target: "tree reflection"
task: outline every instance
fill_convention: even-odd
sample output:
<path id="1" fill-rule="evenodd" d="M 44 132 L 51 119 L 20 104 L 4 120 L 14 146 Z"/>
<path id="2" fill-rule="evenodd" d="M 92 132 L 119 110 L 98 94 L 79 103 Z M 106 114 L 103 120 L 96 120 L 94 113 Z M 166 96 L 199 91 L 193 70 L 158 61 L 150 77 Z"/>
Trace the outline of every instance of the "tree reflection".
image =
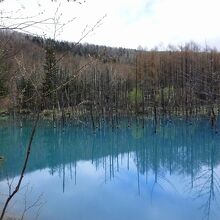
<path id="1" fill-rule="evenodd" d="M 165 120 L 158 120 L 157 125 L 157 133 L 154 132 L 154 122 L 150 120 L 146 120 L 143 127 L 143 120 L 135 120 L 128 119 L 118 122 L 118 128 L 113 129 L 107 124 L 103 123 L 95 133 L 91 128 L 80 124 L 76 125 L 67 124 L 65 130 L 58 126 L 54 128 L 49 123 L 41 122 L 32 151 L 31 160 L 28 168 L 28 172 L 45 168 L 49 168 L 51 175 L 58 174 L 62 180 L 62 189 L 65 193 L 65 185 L 67 178 L 73 180 L 74 184 L 77 184 L 78 164 L 81 161 L 89 161 L 96 169 L 103 171 L 103 182 L 106 183 L 117 177 L 124 166 L 129 172 L 133 170 L 135 164 L 138 194 L 141 194 L 141 186 L 140 182 L 144 177 L 146 184 L 153 176 L 153 183 L 151 186 L 151 198 L 156 187 L 165 190 L 171 189 L 177 191 L 171 180 L 170 176 L 182 176 L 190 180 L 190 187 L 195 195 L 197 201 L 202 202 L 201 209 L 203 210 L 205 218 L 209 219 L 214 209 L 214 201 L 216 205 L 219 196 L 220 188 L 220 181 L 217 168 L 220 162 L 220 148 L 217 146 L 220 140 L 220 136 L 211 130 L 203 128 L 209 128 L 209 122 L 204 120 L 193 120 L 189 123 L 178 119 L 172 122 Z M 19 173 L 22 162 L 19 158 L 23 158 L 24 150 L 22 147 L 26 142 L 28 135 L 29 126 L 28 122 L 24 122 L 22 130 L 19 130 L 19 126 L 7 126 L 7 130 L 0 133 L 0 148 L 6 159 L 5 163 L 1 166 L 0 179 L 4 179 L 7 172 L 10 177 L 14 177 Z"/>
<path id="2" fill-rule="evenodd" d="M 202 199 L 201 205 L 200 207 L 203 212 L 203 215 L 204 219 L 211 219 L 211 217 L 215 215 L 215 210 L 217 206 L 218 208 L 218 200 L 220 196 L 220 179 L 218 174 L 215 170 L 215 164 L 218 163 L 218 158 L 216 157 L 217 149 L 216 143 L 214 140 L 214 136 L 213 138 L 209 143 L 209 152 L 207 160 L 207 164 L 203 170 L 199 173 L 197 175 L 193 181 L 194 181 L 194 186 L 192 190 L 195 194 L 195 199 L 200 200 Z"/>

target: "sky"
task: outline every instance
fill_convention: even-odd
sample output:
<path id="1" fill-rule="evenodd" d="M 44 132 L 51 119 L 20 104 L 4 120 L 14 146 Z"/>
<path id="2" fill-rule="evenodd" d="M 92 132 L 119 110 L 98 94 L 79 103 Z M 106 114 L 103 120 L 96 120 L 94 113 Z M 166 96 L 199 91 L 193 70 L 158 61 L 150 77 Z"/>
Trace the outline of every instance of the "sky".
<path id="1" fill-rule="evenodd" d="M 83 39 L 82 42 L 117 47 L 133 48 L 135 49 L 141 46 L 147 49 L 151 49 L 157 46 L 162 49 L 166 47 L 170 44 L 178 46 L 190 41 L 195 41 L 203 46 L 207 44 L 212 47 L 220 48 L 220 34 L 219 27 L 220 15 L 219 11 L 220 5 L 220 0 L 110 0 L 87 0 L 81 4 L 72 1 L 60 0 L 53 2 L 49 0 L 5 0 L 0 6 L 0 11 L 2 15 L 0 23 L 4 22 L 5 24 L 22 21 L 17 18 L 23 18 L 27 16 L 37 16 L 31 20 L 41 20 L 49 18 L 56 18 L 60 17 L 59 23 L 69 23 L 62 28 L 60 33 L 54 31 L 55 29 L 54 20 L 50 20 L 49 24 L 39 24 L 34 27 L 28 28 L 25 30 L 47 37 L 52 37 L 58 40 L 63 40 L 75 42 L 80 40 L 101 18 L 101 21 L 98 26 Z M 10 20 L 5 18 L 7 13 L 16 18 L 16 20 Z"/>

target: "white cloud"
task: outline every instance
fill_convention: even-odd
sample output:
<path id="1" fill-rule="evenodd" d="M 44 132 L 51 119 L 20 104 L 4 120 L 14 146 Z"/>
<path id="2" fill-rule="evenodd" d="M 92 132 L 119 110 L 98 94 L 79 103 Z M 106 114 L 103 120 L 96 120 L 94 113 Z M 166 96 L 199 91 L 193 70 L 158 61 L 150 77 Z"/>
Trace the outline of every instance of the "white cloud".
<path id="1" fill-rule="evenodd" d="M 78 18 L 65 28 L 59 38 L 71 41 L 77 41 L 80 37 L 81 33 L 86 26 L 90 27 L 96 23 L 103 15 L 107 14 L 101 27 L 97 29 L 89 36 L 84 40 L 90 43 L 114 46 L 118 46 L 135 48 L 139 45 L 146 46 L 150 48 L 162 43 L 166 45 L 171 43 L 177 44 L 192 40 L 201 43 L 207 42 L 220 48 L 220 33 L 218 30 L 218 25 L 220 18 L 219 8 L 220 4 L 220 0 L 114 0 L 110 1 L 104 0 L 89 0 L 84 4 L 80 5 L 72 2 L 72 3 L 62 0 L 53 3 L 49 0 L 18 0 L 8 0 L 0 5 L 7 10 L 14 10 L 24 4 L 25 8 L 21 10 L 23 14 L 33 14 L 38 11 L 45 10 L 45 16 L 53 16 L 59 2 L 62 2 L 60 10 L 63 14 L 63 20 L 66 21 L 74 16 Z M 53 26 L 47 26 L 44 30 L 48 35 L 53 32 Z"/>

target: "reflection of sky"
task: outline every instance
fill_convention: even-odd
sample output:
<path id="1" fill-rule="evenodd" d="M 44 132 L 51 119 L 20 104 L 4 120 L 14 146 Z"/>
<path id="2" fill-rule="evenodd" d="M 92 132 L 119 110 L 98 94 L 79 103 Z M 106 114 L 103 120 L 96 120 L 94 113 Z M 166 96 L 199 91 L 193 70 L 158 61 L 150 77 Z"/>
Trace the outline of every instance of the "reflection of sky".
<path id="1" fill-rule="evenodd" d="M 154 185 L 154 176 L 153 172 L 149 172 L 147 182 L 144 175 L 140 175 L 140 196 L 138 193 L 137 172 L 135 164 L 131 162 L 129 172 L 125 164 L 121 167 L 119 172 L 115 172 L 115 177 L 110 181 L 109 179 L 105 184 L 105 178 L 104 169 L 97 169 L 89 162 L 81 161 L 77 163 L 76 172 L 77 178 L 75 186 L 75 180 L 70 178 L 70 171 L 67 164 L 65 170 L 65 190 L 63 193 L 63 179 L 57 171 L 52 177 L 48 168 L 30 173 L 26 175 L 23 184 L 29 183 L 33 188 L 33 196 L 29 194 L 28 197 L 29 201 L 34 201 L 37 195 L 43 193 L 43 198 L 46 202 L 41 211 L 40 219 L 73 219 L 110 220 L 132 219 L 143 220 L 147 219 L 154 220 L 170 220 L 201 219 L 202 214 L 198 207 L 199 203 L 190 199 L 190 196 L 184 192 L 183 177 L 177 175 L 173 176 L 165 175 L 176 189 L 174 190 L 170 184 L 165 182 L 162 178 L 158 178 L 158 183 Z M 22 208 L 22 203 L 17 197 L 16 210 L 19 211 L 18 207 Z M 5 180 L 0 183 L 1 190 L 7 188 Z M 185 178 L 185 183 L 190 182 Z M 34 209 L 29 214 L 34 214 Z M 153 184 L 155 189 L 152 190 Z"/>

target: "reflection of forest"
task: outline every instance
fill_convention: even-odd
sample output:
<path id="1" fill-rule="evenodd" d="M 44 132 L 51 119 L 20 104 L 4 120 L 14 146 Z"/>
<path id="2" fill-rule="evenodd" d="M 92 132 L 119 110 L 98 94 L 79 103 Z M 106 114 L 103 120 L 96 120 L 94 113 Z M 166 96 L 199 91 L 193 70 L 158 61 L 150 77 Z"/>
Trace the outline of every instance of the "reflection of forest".
<path id="1" fill-rule="evenodd" d="M 189 175 L 193 178 L 200 172 L 203 166 L 214 167 L 220 162 L 220 150 L 218 146 L 220 138 L 218 134 L 214 134 L 209 126 L 207 121 L 194 121 L 190 124 L 180 120 L 177 120 L 171 123 L 164 121 L 158 129 L 156 135 L 154 132 L 153 123 L 146 121 L 144 129 L 142 127 L 142 122 L 139 124 L 134 122 L 128 127 L 125 121 L 121 123 L 121 127 L 113 130 L 106 125 L 95 133 L 89 128 L 81 125 L 75 126 L 70 125 L 66 127 L 64 131 L 58 128 L 52 128 L 49 124 L 41 123 L 38 129 L 34 142 L 30 163 L 28 166 L 28 172 L 49 167 L 52 173 L 65 164 L 74 164 L 80 160 L 88 160 L 93 162 L 97 168 L 104 165 L 105 162 L 110 160 L 111 172 L 114 173 L 114 169 L 118 169 L 122 158 L 129 161 L 129 156 L 133 151 L 133 160 L 136 164 L 140 173 L 144 174 L 151 170 L 156 174 L 161 169 L 165 172 Z M 24 158 L 25 148 L 30 132 L 30 125 L 28 122 L 27 125 L 21 129 L 16 126 L 5 124 L 0 129 L 0 149 L 6 160 L 2 166 L 0 176 L 1 180 L 6 174 L 10 176 L 18 175 Z"/>
<path id="2" fill-rule="evenodd" d="M 220 161 L 220 136 L 211 129 L 208 121 L 202 120 L 196 120 L 189 123 L 178 119 L 172 122 L 166 121 L 160 121 L 156 134 L 154 131 L 155 127 L 152 121 L 146 121 L 143 129 L 143 122 L 134 121 L 129 123 L 125 120 L 122 121 L 119 128 L 113 129 L 106 124 L 94 133 L 92 129 L 83 125 L 68 125 L 63 129 L 58 127 L 54 129 L 49 123 L 41 122 L 39 126 L 35 137 L 29 165 L 28 166 L 28 172 L 45 168 L 49 168 L 51 176 L 56 172 L 63 177 L 63 191 L 65 187 L 65 174 L 67 168 L 69 170 L 71 177 L 74 176 L 76 182 L 77 162 L 81 160 L 90 161 L 97 169 L 102 168 L 105 172 L 105 181 L 114 178 L 115 172 L 120 170 L 121 162 L 126 163 L 128 169 L 129 169 L 131 161 L 135 163 L 137 172 L 138 190 L 140 190 L 139 185 L 140 174 L 147 176 L 150 170 L 154 177 L 154 184 L 151 191 L 157 184 L 161 186 L 163 179 L 172 185 L 166 177 L 166 174 L 173 175 L 182 175 L 187 177 L 191 180 L 189 185 L 195 198 L 201 201 L 201 207 L 204 213 L 205 219 L 209 219 L 214 208 L 213 201 L 220 197 L 220 180 L 216 168 Z M 19 174 L 24 159 L 25 149 L 30 133 L 30 122 L 26 122 L 24 127 L 20 128 L 15 124 L 2 123 L 0 130 L 0 153 L 5 156 L 5 161 L 1 164 L 0 179 L 4 179 L 7 176 L 13 177 Z"/>

